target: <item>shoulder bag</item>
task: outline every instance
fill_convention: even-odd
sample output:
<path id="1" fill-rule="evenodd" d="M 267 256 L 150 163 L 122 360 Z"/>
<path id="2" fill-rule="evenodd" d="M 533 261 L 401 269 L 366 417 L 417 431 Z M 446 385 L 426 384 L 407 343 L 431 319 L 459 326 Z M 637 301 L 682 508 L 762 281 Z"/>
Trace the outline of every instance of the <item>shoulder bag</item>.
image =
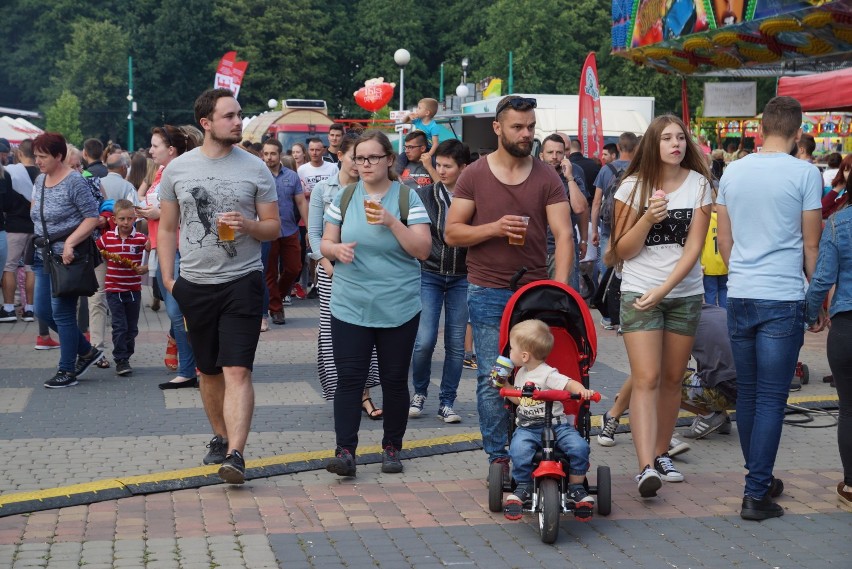
<path id="1" fill-rule="evenodd" d="M 99 285 L 95 272 L 95 257 L 96 251 L 91 235 L 74 248 L 74 258 L 70 264 L 63 263 L 62 256 L 54 253 L 52 249 L 52 242 L 49 236 L 44 216 L 45 184 L 43 180 L 40 204 L 40 213 L 44 236 L 42 243 L 43 259 L 45 267 L 51 279 L 51 290 L 53 298 L 68 297 L 92 296 L 98 289 Z"/>

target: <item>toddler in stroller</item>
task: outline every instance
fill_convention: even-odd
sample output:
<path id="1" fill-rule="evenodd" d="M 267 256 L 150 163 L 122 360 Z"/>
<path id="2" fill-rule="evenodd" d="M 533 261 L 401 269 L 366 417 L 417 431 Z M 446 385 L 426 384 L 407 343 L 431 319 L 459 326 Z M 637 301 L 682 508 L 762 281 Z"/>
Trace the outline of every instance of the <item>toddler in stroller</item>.
<path id="1" fill-rule="evenodd" d="M 515 385 L 531 389 L 543 390 L 547 389 L 567 391 L 588 400 L 594 396 L 594 392 L 585 388 L 583 384 L 564 375 L 544 362 L 553 348 L 554 338 L 547 324 L 540 320 L 533 319 L 521 322 L 512 327 L 510 334 L 510 358 L 513 364 L 519 368 L 515 376 Z M 533 493 L 533 470 L 536 453 L 541 450 L 542 432 L 545 427 L 545 402 L 528 397 L 510 397 L 509 400 L 516 405 L 516 428 L 512 434 L 509 449 L 512 467 L 512 476 L 517 485 L 515 491 L 505 500 L 504 513 L 509 520 L 521 519 L 525 502 L 528 510 Z M 566 414 L 562 403 L 555 400 L 552 404 L 551 423 L 557 448 L 567 456 L 569 466 L 567 499 L 574 504 L 573 510 L 575 518 L 581 521 L 591 520 L 595 501 L 584 485 L 589 463 L 589 443 L 574 427 L 574 416 Z"/>

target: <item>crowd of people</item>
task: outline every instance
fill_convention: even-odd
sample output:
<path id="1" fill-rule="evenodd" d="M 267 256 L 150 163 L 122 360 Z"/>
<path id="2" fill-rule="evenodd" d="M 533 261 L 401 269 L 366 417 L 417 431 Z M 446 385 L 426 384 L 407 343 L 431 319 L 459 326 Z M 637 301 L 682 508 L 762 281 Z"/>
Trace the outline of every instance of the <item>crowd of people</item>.
<path id="1" fill-rule="evenodd" d="M 479 157 L 458 139 L 441 141 L 433 126 L 437 100 L 420 100 L 400 156 L 380 131 L 352 132 L 333 124 L 327 142 L 312 137 L 285 150 L 277 139 L 243 143 L 240 106 L 229 90 L 206 90 L 195 102 L 196 125 L 154 127 L 149 148 L 132 154 L 90 138 L 79 152 L 54 132 L 18 145 L 15 164 L 0 168 L 3 307 L 0 322 L 40 320 L 36 349 L 60 349 L 57 371 L 44 387 L 72 387 L 92 366 L 111 367 L 105 352 L 106 317 L 112 319 L 112 359 L 118 375 L 130 375 L 143 282 L 150 282 L 171 321 L 163 364 L 178 373 L 160 389 L 199 388 L 213 434 L 203 464 L 217 464 L 223 481 L 238 484 L 245 480 L 244 453 L 255 403 L 251 377 L 259 335 L 272 325 L 283 325 L 293 296 L 320 298 L 316 375 L 324 398 L 333 402 L 336 445 L 326 470 L 342 476 L 355 476 L 361 414 L 383 422 L 382 472 L 399 473 L 407 422 L 425 413 L 442 309 L 444 313 L 444 352 L 436 416 L 449 424 L 463 420 L 453 409 L 463 365 L 477 369 L 477 409 L 485 454 L 521 485 L 507 501 L 506 514 L 514 519 L 529 496 L 528 478 L 540 417 L 531 410 L 508 449 L 509 415 L 488 374 L 499 355 L 500 323 L 520 267 L 527 267 L 517 285 L 548 278 L 571 285 L 601 309 L 603 327 L 622 334 L 630 365 L 629 377 L 604 417 L 598 442 L 611 447 L 621 416 L 630 407 L 639 496 L 654 497 L 664 484 L 686 479 L 671 459 L 687 446 L 672 436 L 680 407 L 697 415 L 684 436 L 696 439 L 732 429 L 728 410 L 734 407 L 746 470 L 741 516 L 755 521 L 784 514 L 775 501 L 784 486 L 773 474 L 786 400 L 805 328 L 818 332 L 830 325 L 827 355 L 840 398 L 838 439 L 845 476 L 836 489 L 842 501 L 852 503 L 852 450 L 848 337 L 852 333 L 848 197 L 852 157 L 830 156 L 825 174 L 812 165 L 814 142 L 801 134 L 801 106 L 793 99 L 777 96 L 765 106 L 762 122 L 763 147 L 756 153 L 710 150 L 674 115 L 657 116 L 642 136 L 626 132 L 596 160 L 584 156 L 579 142 L 560 132 L 548 135 L 534 157 L 536 99 L 514 96 L 503 97 L 495 111 L 496 150 Z M 511 332 L 511 359 L 520 372 L 545 386 L 589 395 L 587 387 L 546 367 L 549 331 L 533 324 Z M 585 512 L 594 501 L 581 486 L 588 464 L 588 445 L 563 421 L 556 434 L 568 453 L 580 457 L 571 467 L 572 500 Z M 83 263 L 98 282 L 93 295 L 64 291 L 59 267 Z M 20 317 L 13 301 L 23 274 Z M 381 388 L 381 409 L 370 396 Z M 470 355 L 469 329 L 479 365 Z M 698 370 L 686 371 L 692 355 Z"/>

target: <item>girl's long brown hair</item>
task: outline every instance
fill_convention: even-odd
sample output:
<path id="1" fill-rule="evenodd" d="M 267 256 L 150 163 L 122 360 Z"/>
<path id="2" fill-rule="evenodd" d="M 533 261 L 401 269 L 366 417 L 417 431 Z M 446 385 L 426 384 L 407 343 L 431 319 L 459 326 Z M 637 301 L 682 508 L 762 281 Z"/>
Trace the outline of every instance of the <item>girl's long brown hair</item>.
<path id="1" fill-rule="evenodd" d="M 616 254 L 616 247 L 623 236 L 636 224 L 643 213 L 643 209 L 656 189 L 662 186 L 662 174 L 660 148 L 662 131 L 671 124 L 677 124 L 682 130 L 686 139 L 686 147 L 681 166 L 699 173 L 708 181 L 711 177 L 704 155 L 699 146 L 693 141 L 686 126 L 681 119 L 671 114 L 655 117 L 642 137 L 639 146 L 623 176 L 622 181 L 631 176 L 637 176 L 637 181 L 627 199 L 625 213 L 619 218 L 614 212 L 612 225 L 613 233 L 604 261 L 609 266 L 618 266 L 624 261 Z M 635 208 L 638 214 L 629 222 L 631 209 Z M 707 189 L 706 182 L 703 191 Z"/>

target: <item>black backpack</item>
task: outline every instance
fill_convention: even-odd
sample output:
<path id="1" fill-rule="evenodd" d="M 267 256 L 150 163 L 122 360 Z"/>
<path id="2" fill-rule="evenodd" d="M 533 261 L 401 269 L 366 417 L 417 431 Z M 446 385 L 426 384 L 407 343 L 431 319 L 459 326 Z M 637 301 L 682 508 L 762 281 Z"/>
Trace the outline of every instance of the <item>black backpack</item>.
<path id="1" fill-rule="evenodd" d="M 603 188 L 603 193 L 600 214 L 600 218 L 605 227 L 612 228 L 614 216 L 614 196 L 622 180 L 626 167 L 618 168 L 609 162 L 606 166 L 612 171 L 613 176 L 606 188 Z"/>

